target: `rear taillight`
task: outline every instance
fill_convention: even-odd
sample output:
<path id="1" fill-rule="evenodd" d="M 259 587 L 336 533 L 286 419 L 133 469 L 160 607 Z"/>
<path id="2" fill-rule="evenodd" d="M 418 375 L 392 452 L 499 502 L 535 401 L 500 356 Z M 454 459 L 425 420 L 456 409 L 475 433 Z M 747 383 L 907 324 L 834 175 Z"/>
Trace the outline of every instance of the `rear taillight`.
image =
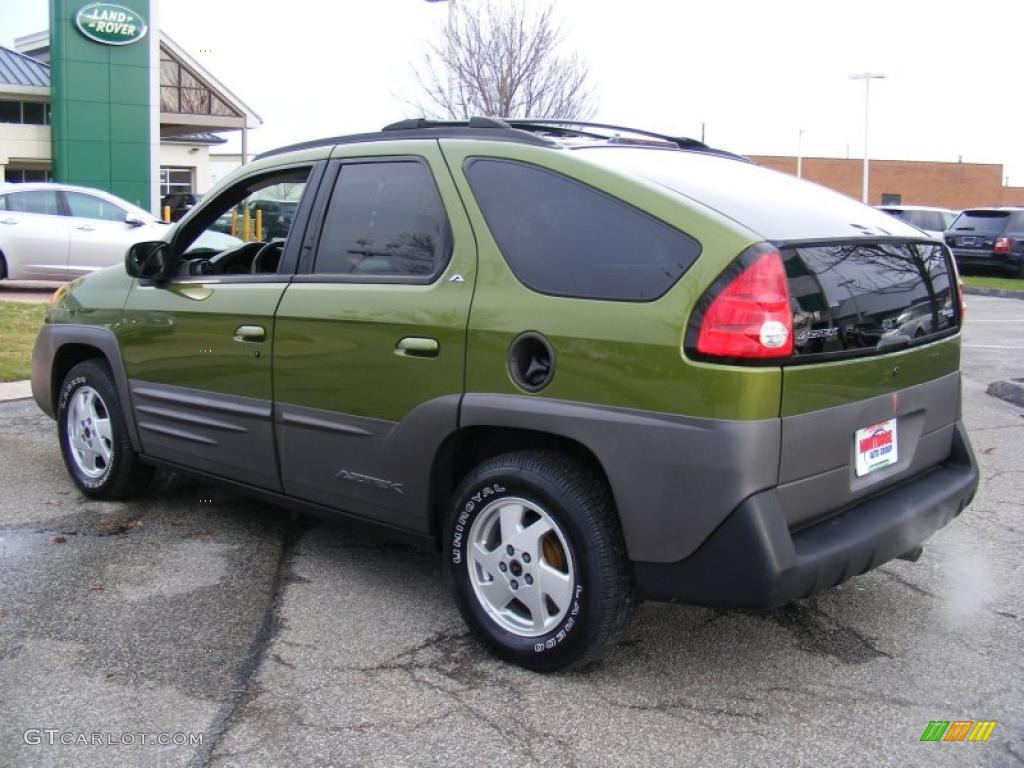
<path id="1" fill-rule="evenodd" d="M 993 253 L 1009 253 L 1012 249 L 1012 240 L 1007 237 L 997 237 L 993 247 Z"/>
<path id="2" fill-rule="evenodd" d="M 779 252 L 765 243 L 746 250 L 706 293 L 692 319 L 687 339 L 689 351 L 703 357 L 759 360 L 788 357 L 793 353 L 792 313 L 785 270 Z"/>

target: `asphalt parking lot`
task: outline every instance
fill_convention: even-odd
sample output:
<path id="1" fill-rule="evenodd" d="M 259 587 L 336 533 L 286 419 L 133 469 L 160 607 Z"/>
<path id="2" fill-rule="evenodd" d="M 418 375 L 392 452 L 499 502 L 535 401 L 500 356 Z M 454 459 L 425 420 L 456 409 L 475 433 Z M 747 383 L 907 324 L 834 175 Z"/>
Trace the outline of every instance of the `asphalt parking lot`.
<path id="1" fill-rule="evenodd" d="M 964 351 L 964 413 L 983 475 L 980 493 L 967 512 L 932 538 L 918 564 L 897 561 L 810 600 L 764 613 L 648 604 L 609 658 L 582 672 L 544 677 L 496 662 L 468 635 L 447 595 L 438 556 L 302 517 L 181 476 L 163 475 L 143 499 L 132 503 L 94 503 L 77 494 L 62 467 L 53 425 L 28 399 L 0 405 L 0 766 L 444 766 L 923 765 L 1024 765 L 1024 447 L 1024 410 L 984 393 L 990 381 L 1024 376 L 1024 301 L 971 295 Z M 930 720 L 998 720 L 988 743 L 922 743 L 919 738 Z M 192 735 L 201 745 L 177 744 Z"/>

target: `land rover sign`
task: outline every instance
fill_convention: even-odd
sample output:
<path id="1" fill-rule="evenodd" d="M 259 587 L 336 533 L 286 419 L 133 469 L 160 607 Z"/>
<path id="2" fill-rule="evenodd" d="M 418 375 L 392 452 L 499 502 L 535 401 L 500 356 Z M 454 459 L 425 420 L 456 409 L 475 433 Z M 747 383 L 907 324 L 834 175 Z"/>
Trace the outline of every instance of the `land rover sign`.
<path id="1" fill-rule="evenodd" d="M 75 17 L 75 24 L 82 34 L 99 43 L 110 45 L 125 45 L 133 43 L 143 38 L 147 30 L 146 22 L 139 14 L 123 6 L 106 3 L 92 3 L 80 8 Z"/>

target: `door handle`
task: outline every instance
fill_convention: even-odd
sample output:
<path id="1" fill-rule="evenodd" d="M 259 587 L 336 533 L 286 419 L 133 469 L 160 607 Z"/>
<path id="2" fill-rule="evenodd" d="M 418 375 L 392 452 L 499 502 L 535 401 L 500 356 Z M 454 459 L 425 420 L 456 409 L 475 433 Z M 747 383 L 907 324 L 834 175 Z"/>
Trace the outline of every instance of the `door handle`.
<path id="1" fill-rule="evenodd" d="M 90 225 L 85 224 L 77 227 L 78 230 L 88 232 L 95 231 L 95 228 Z"/>
<path id="2" fill-rule="evenodd" d="M 11 219 L 12 218 L 8 218 L 3 220 L 0 223 L 7 225 L 14 225 L 18 223 L 17 220 Z"/>
<path id="3" fill-rule="evenodd" d="M 439 344 L 437 339 L 417 337 L 404 337 L 397 343 L 395 353 L 402 356 L 423 357 L 437 357 L 439 353 Z"/>
<path id="4" fill-rule="evenodd" d="M 241 325 L 235 331 L 234 336 L 234 340 L 240 342 L 264 342 L 266 337 L 266 332 L 264 327 L 256 325 Z"/>

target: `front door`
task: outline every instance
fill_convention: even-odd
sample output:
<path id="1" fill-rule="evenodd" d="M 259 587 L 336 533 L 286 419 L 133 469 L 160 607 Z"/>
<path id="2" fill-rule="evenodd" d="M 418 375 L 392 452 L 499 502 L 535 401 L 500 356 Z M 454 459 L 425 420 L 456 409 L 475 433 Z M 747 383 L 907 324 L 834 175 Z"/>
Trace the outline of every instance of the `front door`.
<path id="1" fill-rule="evenodd" d="M 82 192 L 64 191 L 63 193 L 71 219 L 69 228 L 68 271 L 73 279 L 103 268 L 123 262 L 125 252 L 130 245 L 141 240 L 152 239 L 153 235 L 127 223 L 128 211 L 103 198 Z M 150 225 L 146 230 L 155 230 L 157 225 Z"/>
<path id="2" fill-rule="evenodd" d="M 299 217 L 283 238 L 269 241 L 251 229 L 250 243 L 221 234 L 217 240 L 209 235 L 238 205 L 247 206 L 253 198 L 301 200 L 307 189 L 311 193 L 319 173 L 307 165 L 260 173 L 236 185 L 210 201 L 185 224 L 172 246 L 172 257 L 179 253 L 172 280 L 160 285 L 138 280 L 130 293 L 119 335 L 143 451 L 150 456 L 262 488 L 280 490 L 272 425 L 272 361 L 275 310 L 291 278 L 296 260 Z M 205 242 L 227 243 L 226 249 L 188 249 L 201 236 Z"/>
<path id="3" fill-rule="evenodd" d="M 278 441 L 283 485 L 288 494 L 404 528 L 427 530 L 422 514 L 431 460 L 442 438 L 456 428 L 458 408 L 463 389 L 466 327 L 475 275 L 476 250 L 469 223 L 435 142 L 392 142 L 335 161 L 324 181 L 317 208 L 325 211 L 311 257 L 286 291 L 276 316 L 274 344 L 274 383 Z"/>

